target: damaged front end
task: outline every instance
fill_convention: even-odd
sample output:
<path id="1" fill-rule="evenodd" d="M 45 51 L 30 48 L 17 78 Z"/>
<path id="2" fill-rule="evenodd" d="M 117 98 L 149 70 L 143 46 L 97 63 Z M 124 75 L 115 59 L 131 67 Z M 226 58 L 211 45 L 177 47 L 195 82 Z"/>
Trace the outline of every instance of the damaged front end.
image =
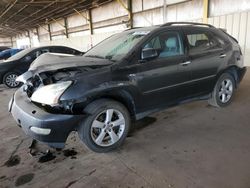
<path id="1" fill-rule="evenodd" d="M 39 73 L 34 74 L 31 70 L 22 75 L 17 78 L 17 81 L 25 83 L 22 87 L 22 91 L 27 94 L 27 96 L 34 104 L 48 112 L 56 114 L 60 113 L 61 114 L 72 114 L 74 113 L 72 109 L 73 107 L 73 101 L 60 101 L 61 95 L 73 84 L 74 80 L 73 78 L 78 74 L 83 71 L 76 69 L 72 69 L 62 70 L 51 71 Z"/>
<path id="2" fill-rule="evenodd" d="M 28 135 L 37 140 L 55 148 L 63 148 L 70 132 L 76 131 L 82 120 L 86 116 L 83 114 L 74 114 L 72 110 L 73 104 L 71 101 L 60 101 L 60 96 L 72 85 L 74 81 L 69 81 L 71 77 L 74 77 L 81 71 L 77 69 L 67 69 L 69 70 L 51 71 L 34 74 L 32 71 L 29 71 L 19 77 L 18 80 L 24 83 L 22 87 L 17 90 L 9 104 L 9 110 L 17 123 L 24 131 Z"/>
<path id="3" fill-rule="evenodd" d="M 83 105 L 85 100 L 84 95 L 93 85 L 87 76 L 97 75 L 99 74 L 102 79 L 97 79 L 102 81 L 103 76 L 98 73 L 99 68 L 103 68 L 107 67 L 113 63 L 109 61 L 101 59 L 96 59 L 85 57 L 65 57 L 48 54 L 44 54 L 39 57 L 32 63 L 29 70 L 25 73 L 17 78 L 17 82 L 18 81 L 23 83 L 22 90 L 27 96 L 31 102 L 46 111 L 50 113 L 59 114 L 81 114 Z M 62 96 L 66 93 L 66 96 Z"/>
<path id="4" fill-rule="evenodd" d="M 57 82 L 59 78 L 57 74 L 57 78 L 49 76 L 45 74 L 38 74 L 30 77 L 25 81 L 23 86 L 17 90 L 10 102 L 9 106 L 9 110 L 14 118 L 17 124 L 23 129 L 25 133 L 32 137 L 32 138 L 47 144 L 52 147 L 59 148 L 64 148 L 66 140 L 71 131 L 75 131 L 79 125 L 84 116 L 83 114 L 77 115 L 70 113 L 70 105 L 65 105 L 64 103 L 60 103 L 59 99 L 60 95 L 73 83 L 70 81 L 63 81 Z M 28 75 L 24 75 L 19 78 L 19 82 L 23 78 Z M 61 87 L 62 83 L 67 83 L 66 87 Z M 70 73 L 64 73 L 68 75 Z M 55 88 L 53 91 L 53 87 Z"/>
<path id="5" fill-rule="evenodd" d="M 17 123 L 24 131 L 27 134 L 36 140 L 40 141 L 47 144 L 52 147 L 59 148 L 63 148 L 70 132 L 77 131 L 82 121 L 88 114 L 84 114 L 82 109 L 85 104 L 84 102 L 86 99 L 85 94 L 92 85 L 91 81 L 89 81 L 87 75 L 100 75 L 97 69 L 111 64 L 111 62 L 102 60 L 84 57 L 64 57 L 48 54 L 44 54 L 32 63 L 29 70 L 25 73 L 17 78 L 17 81 L 22 82 L 23 86 L 16 91 L 9 104 L 9 110 Z"/>

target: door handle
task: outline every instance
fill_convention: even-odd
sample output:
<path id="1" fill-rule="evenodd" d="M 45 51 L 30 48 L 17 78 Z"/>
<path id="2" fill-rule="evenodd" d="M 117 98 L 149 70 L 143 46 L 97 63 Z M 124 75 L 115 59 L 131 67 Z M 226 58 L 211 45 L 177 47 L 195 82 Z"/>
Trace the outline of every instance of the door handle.
<path id="1" fill-rule="evenodd" d="M 181 63 L 182 66 L 186 66 L 190 64 L 191 62 L 192 61 L 188 61 Z"/>
<path id="2" fill-rule="evenodd" d="M 226 54 L 220 54 L 220 56 L 218 57 L 222 58 L 226 57 Z"/>

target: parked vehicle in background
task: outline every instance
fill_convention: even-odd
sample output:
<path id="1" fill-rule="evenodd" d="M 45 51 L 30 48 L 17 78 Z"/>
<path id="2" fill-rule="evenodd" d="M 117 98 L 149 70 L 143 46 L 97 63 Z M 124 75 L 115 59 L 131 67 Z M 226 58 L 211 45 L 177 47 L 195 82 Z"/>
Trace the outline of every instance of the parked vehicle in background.
<path id="1" fill-rule="evenodd" d="M 0 46 L 0 52 L 1 52 L 7 49 L 11 49 L 8 47 L 4 46 Z"/>
<path id="2" fill-rule="evenodd" d="M 18 53 L 4 61 L 4 62 L 0 63 L 0 84 L 4 83 L 7 87 L 11 88 L 15 88 L 19 86 L 21 84 L 18 82 L 16 82 L 16 78 L 20 75 L 28 70 L 30 65 L 36 58 L 42 54 L 47 53 L 57 53 L 75 55 L 82 55 L 82 52 L 79 51 L 75 49 L 63 46 L 44 46 L 42 47 L 32 48 L 24 50 Z"/>
<path id="3" fill-rule="evenodd" d="M 23 50 L 24 49 L 20 49 L 10 48 L 12 49 L 7 49 L 1 52 L 0 53 L 0 60 L 4 60 L 9 58 L 10 57 Z"/>
<path id="4" fill-rule="evenodd" d="M 211 105 L 221 107 L 229 105 L 246 71 L 240 46 L 236 40 L 225 32 L 210 25 L 195 23 L 168 23 L 161 26 L 128 30 L 108 38 L 90 50 L 82 57 L 57 57 L 47 54 L 33 62 L 29 70 L 17 79 L 25 83 L 15 94 L 9 104 L 9 109 L 18 125 L 30 136 L 53 147 L 63 147 L 68 136 L 71 131 L 78 131 L 81 140 L 92 150 L 98 152 L 107 152 L 120 146 L 124 141 L 130 128 L 131 121 L 140 119 L 154 112 L 176 105 L 195 100 L 208 100 Z"/>

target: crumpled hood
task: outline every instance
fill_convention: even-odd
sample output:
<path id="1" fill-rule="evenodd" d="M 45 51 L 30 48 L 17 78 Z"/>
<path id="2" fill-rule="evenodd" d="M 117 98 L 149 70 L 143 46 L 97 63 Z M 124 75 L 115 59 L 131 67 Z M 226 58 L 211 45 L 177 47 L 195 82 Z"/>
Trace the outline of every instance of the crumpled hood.
<path id="1" fill-rule="evenodd" d="M 76 67 L 96 67 L 101 66 L 99 67 L 110 65 L 112 64 L 112 62 L 106 59 L 90 58 L 91 57 L 79 56 L 58 55 L 47 53 L 38 57 L 30 66 L 29 71 L 37 73 L 43 72 L 56 70 L 65 68 Z"/>

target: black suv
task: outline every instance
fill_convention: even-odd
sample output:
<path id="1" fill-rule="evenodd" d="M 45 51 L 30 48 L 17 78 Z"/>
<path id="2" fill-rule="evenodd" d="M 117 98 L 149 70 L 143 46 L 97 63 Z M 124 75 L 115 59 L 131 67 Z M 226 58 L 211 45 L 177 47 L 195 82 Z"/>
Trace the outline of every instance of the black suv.
<path id="1" fill-rule="evenodd" d="M 106 152 L 118 147 L 124 142 L 130 128 L 131 122 L 142 118 L 152 113 L 172 106 L 199 99 L 207 99 L 212 106 L 223 107 L 230 103 L 236 90 L 246 71 L 244 66 L 242 53 L 239 45 L 236 40 L 225 32 L 210 25 L 183 22 L 181 23 L 169 23 L 155 27 L 131 29 L 115 35 L 105 40 L 87 52 L 81 57 L 61 57 L 49 54 L 44 54 L 34 61 L 29 70 L 16 80 L 25 84 L 15 93 L 9 104 L 9 109 L 17 123 L 29 135 L 35 139 L 56 148 L 63 148 L 70 131 L 77 131 L 82 141 L 92 150 L 98 152 Z"/>

